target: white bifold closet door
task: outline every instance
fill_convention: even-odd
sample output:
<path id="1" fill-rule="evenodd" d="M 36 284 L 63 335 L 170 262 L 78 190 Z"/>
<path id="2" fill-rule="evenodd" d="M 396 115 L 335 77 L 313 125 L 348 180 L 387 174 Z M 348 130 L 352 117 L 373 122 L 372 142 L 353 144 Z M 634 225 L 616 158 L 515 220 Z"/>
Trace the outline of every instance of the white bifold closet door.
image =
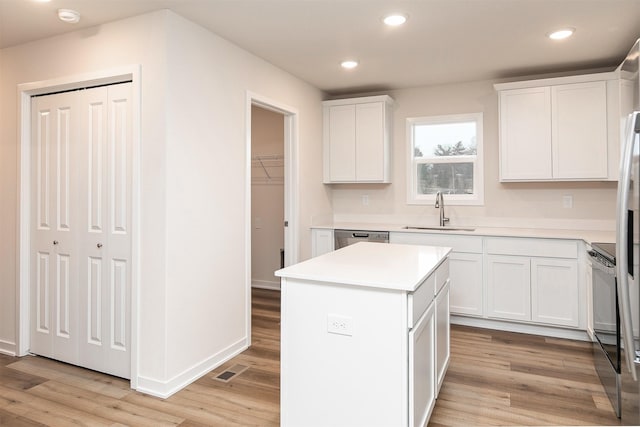
<path id="1" fill-rule="evenodd" d="M 124 83 L 32 98 L 31 199 L 31 352 L 41 355 L 125 378 L 130 378 L 131 356 L 130 352 L 131 340 L 131 144 L 132 138 L 131 83 Z"/>

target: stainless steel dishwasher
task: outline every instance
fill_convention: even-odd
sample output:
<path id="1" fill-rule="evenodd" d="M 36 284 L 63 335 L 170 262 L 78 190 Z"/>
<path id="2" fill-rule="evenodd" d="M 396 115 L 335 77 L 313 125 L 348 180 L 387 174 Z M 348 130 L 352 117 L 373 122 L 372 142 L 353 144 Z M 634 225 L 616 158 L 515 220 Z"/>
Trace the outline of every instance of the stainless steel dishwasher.
<path id="1" fill-rule="evenodd" d="M 353 230 L 337 229 L 334 230 L 335 248 L 336 250 L 349 245 L 362 241 L 385 243 L 389 243 L 389 231 L 379 231 Z"/>

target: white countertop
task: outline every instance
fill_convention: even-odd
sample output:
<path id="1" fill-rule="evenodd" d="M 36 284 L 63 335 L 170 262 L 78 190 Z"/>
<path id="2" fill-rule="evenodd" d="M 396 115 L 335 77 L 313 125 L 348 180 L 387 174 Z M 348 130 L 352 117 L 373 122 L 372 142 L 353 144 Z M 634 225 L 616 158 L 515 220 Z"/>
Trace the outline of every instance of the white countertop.
<path id="1" fill-rule="evenodd" d="M 589 244 L 595 242 L 607 242 L 611 243 L 615 242 L 615 231 L 582 230 L 560 229 L 528 228 L 506 227 L 487 227 L 459 226 L 462 228 L 474 228 L 474 231 L 456 230 L 431 230 L 405 229 L 403 225 L 391 224 L 357 223 L 334 223 L 325 225 L 315 225 L 310 228 L 327 229 L 336 229 L 382 231 L 412 233 L 426 233 L 449 234 L 480 236 L 513 237 L 538 238 L 569 239 L 582 240 Z M 451 228 L 455 228 L 455 225 L 450 225 Z"/>
<path id="2" fill-rule="evenodd" d="M 448 255 L 452 248 L 398 244 L 384 244 L 365 242 L 360 242 L 343 248 L 282 269 L 275 272 L 276 277 L 310 280 L 330 283 L 379 288 L 412 292 L 427 278 Z"/>

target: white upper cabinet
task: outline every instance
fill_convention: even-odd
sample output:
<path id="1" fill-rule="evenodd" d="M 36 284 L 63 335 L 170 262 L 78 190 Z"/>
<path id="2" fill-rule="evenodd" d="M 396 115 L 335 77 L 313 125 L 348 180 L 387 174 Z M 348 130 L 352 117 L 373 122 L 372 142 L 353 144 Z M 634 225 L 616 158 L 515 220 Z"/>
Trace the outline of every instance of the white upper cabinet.
<path id="1" fill-rule="evenodd" d="M 611 123 L 614 116 L 609 111 L 618 108 L 617 97 L 607 93 L 615 89 L 615 73 L 605 73 L 592 75 L 548 79 L 533 81 L 498 84 L 494 87 L 499 91 L 500 113 L 500 181 L 562 181 L 617 180 L 617 150 L 619 134 L 610 128 L 619 124 Z"/>
<path id="2" fill-rule="evenodd" d="M 606 81 L 593 82 L 551 86 L 552 118 L 553 177 L 561 179 L 607 179 L 607 130 Z"/>
<path id="3" fill-rule="evenodd" d="M 323 127 L 324 163 L 324 183 L 389 183 L 391 178 L 390 146 L 392 122 L 392 112 L 391 108 L 393 100 L 388 96 L 373 96 L 368 97 L 327 101 L 323 102 L 324 122 Z"/>
<path id="4" fill-rule="evenodd" d="M 500 165 L 501 179 L 526 180 L 548 179 L 552 175 L 551 152 L 551 92 L 549 87 L 532 88 L 500 91 Z"/>

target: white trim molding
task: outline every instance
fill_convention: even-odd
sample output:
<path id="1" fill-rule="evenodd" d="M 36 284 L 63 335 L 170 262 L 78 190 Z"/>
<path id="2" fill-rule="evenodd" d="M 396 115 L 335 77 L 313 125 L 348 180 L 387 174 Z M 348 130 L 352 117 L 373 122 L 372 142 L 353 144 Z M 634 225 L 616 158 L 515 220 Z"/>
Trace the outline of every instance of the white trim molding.
<path id="1" fill-rule="evenodd" d="M 435 194 L 418 194 L 418 178 L 416 169 L 418 164 L 450 164 L 473 163 L 473 194 L 451 193 L 442 192 L 446 197 L 445 204 L 452 205 L 484 205 L 484 141 L 483 112 L 454 114 L 437 116 L 411 117 L 406 119 L 407 153 L 406 157 L 407 183 L 407 205 L 431 204 L 435 203 Z M 416 126 L 435 126 L 439 128 L 443 125 L 464 123 L 475 123 L 476 154 L 466 155 L 444 155 L 440 157 L 436 155 L 426 155 L 422 157 L 416 157 L 414 151 L 416 135 Z"/>
<path id="2" fill-rule="evenodd" d="M 245 119 L 246 134 L 245 151 L 245 285 L 247 291 L 246 308 L 246 321 L 247 329 L 246 333 L 250 344 L 251 330 L 251 292 L 252 282 L 251 259 L 251 141 L 251 109 L 253 105 L 284 115 L 284 214 L 284 219 L 288 224 L 285 228 L 285 267 L 298 262 L 300 250 L 298 236 L 300 232 L 299 227 L 298 182 L 298 122 L 299 114 L 297 109 L 247 90 L 246 96 Z"/>
<path id="3" fill-rule="evenodd" d="M 10 356 L 16 356 L 16 351 L 17 347 L 15 342 L 11 342 L 3 340 L 0 340 L 0 354 L 4 354 Z"/>
<path id="4" fill-rule="evenodd" d="M 170 379 L 165 381 L 158 380 L 142 376 L 138 377 L 138 382 L 135 388 L 139 392 L 165 399 L 169 397 L 195 381 L 199 378 L 209 373 L 214 369 L 236 356 L 248 348 L 248 340 L 242 339 L 233 344 Z"/>
<path id="5" fill-rule="evenodd" d="M 278 290 L 278 292 L 281 288 L 281 285 L 279 281 L 275 281 L 255 280 L 256 279 L 252 280 L 252 288 L 264 289 L 269 290 Z"/>

